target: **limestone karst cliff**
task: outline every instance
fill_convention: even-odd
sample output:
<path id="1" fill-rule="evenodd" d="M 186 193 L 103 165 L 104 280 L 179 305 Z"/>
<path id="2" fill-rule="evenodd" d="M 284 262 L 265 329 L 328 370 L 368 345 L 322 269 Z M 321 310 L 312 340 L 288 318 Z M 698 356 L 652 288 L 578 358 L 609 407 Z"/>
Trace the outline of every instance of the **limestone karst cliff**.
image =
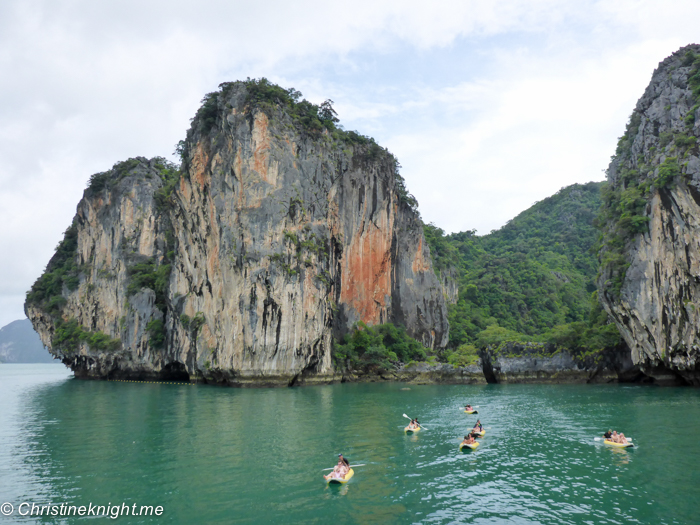
<path id="1" fill-rule="evenodd" d="M 604 206 L 601 221 L 603 240 L 600 252 L 601 270 L 598 282 L 602 301 L 632 352 L 632 359 L 646 373 L 661 383 L 681 382 L 700 385 L 698 365 L 700 342 L 700 152 L 697 142 L 700 130 L 700 45 L 691 45 L 681 49 L 663 61 L 655 71 L 649 85 L 637 104 L 607 172 L 608 185 L 603 194 Z"/>
<path id="2" fill-rule="evenodd" d="M 46 346 L 81 377 L 199 377 L 214 383 L 291 383 L 301 378 L 331 375 L 331 342 L 361 320 L 370 325 L 391 322 L 406 326 L 409 334 L 430 348 L 445 346 L 449 333 L 442 284 L 436 279 L 414 199 L 407 193 L 394 157 L 367 137 L 336 128 L 333 107 L 326 103 L 319 108 L 299 99 L 299 93 L 274 86 L 264 81 L 227 83 L 206 97 L 180 147 L 183 161 L 181 171 L 161 159 L 134 158 L 92 177 L 72 224 L 45 271 L 28 294 L 25 310 Z"/>

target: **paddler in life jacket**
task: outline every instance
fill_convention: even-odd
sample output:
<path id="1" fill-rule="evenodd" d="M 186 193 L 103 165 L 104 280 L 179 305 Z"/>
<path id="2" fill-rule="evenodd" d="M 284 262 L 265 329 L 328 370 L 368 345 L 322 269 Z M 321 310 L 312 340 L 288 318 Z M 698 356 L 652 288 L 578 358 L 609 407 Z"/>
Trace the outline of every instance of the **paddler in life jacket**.
<path id="1" fill-rule="evenodd" d="M 332 472 L 327 475 L 323 475 L 325 479 L 328 480 L 332 478 L 339 479 L 343 479 L 350 469 L 349 462 L 344 458 L 342 454 L 339 454 L 338 464 L 335 467 Z"/>
<path id="2" fill-rule="evenodd" d="M 477 421 L 473 429 L 474 432 L 483 432 L 483 427 L 479 419 Z"/>

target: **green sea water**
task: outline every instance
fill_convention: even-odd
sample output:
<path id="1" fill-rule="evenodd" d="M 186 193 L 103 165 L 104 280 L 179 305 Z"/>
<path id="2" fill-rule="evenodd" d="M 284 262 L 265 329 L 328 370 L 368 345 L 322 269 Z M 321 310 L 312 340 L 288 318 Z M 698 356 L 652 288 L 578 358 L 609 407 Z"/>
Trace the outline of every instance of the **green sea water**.
<path id="1" fill-rule="evenodd" d="M 234 523 L 694 523 L 700 523 L 700 389 L 613 385 L 559 385 L 420 386 L 401 384 L 351 384 L 287 389 L 233 389 L 217 387 L 75 380 L 61 365 L 0 365 L 0 503 L 11 503 L 14 513 L 0 518 L 3 523 L 79 523 L 87 522 L 215 524 Z M 17 508 L 25 502 L 38 504 L 163 506 L 162 516 L 80 517 L 20 517 Z M 328 487 L 321 469 L 334 466 L 341 451 L 353 463 L 363 463 L 347 485 Z M 611 449 L 593 439 L 609 428 L 624 431 L 637 446 L 630 450 Z M 460 454 L 458 442 L 479 416 L 487 431 L 477 450 Z M 428 430 L 406 436 L 404 414 L 419 418 Z M 478 416 L 467 415 L 459 409 L 467 402 L 480 406 Z"/>

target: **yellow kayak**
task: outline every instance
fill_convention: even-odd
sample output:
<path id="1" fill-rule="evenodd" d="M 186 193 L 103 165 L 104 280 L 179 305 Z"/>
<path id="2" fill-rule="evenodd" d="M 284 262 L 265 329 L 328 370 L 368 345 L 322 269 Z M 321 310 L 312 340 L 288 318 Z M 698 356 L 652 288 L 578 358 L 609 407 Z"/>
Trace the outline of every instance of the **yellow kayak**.
<path id="1" fill-rule="evenodd" d="M 633 447 L 633 443 L 629 442 L 627 444 L 617 443 L 610 440 L 605 439 L 604 442 L 607 445 L 620 448 L 624 448 Z"/>
<path id="2" fill-rule="evenodd" d="M 484 437 L 485 433 L 485 430 L 480 431 L 474 430 L 473 430 L 469 432 L 477 435 L 481 437 Z"/>
<path id="3" fill-rule="evenodd" d="M 474 410 L 464 410 L 465 413 L 470 414 L 478 414 L 478 411 Z"/>
<path id="4" fill-rule="evenodd" d="M 471 444 L 466 444 L 462 442 L 459 446 L 460 451 L 461 450 L 464 448 L 468 448 L 474 450 L 479 446 L 479 442 L 475 442 Z"/>
<path id="5" fill-rule="evenodd" d="M 351 468 L 346 474 L 344 478 L 331 478 L 327 480 L 327 483 L 332 484 L 342 484 L 346 483 L 352 478 L 354 474 L 354 470 Z"/>
<path id="6" fill-rule="evenodd" d="M 417 432 L 421 430 L 421 427 L 417 427 L 413 429 L 409 428 L 409 426 L 408 426 L 404 428 L 404 431 L 407 433 L 412 433 Z"/>

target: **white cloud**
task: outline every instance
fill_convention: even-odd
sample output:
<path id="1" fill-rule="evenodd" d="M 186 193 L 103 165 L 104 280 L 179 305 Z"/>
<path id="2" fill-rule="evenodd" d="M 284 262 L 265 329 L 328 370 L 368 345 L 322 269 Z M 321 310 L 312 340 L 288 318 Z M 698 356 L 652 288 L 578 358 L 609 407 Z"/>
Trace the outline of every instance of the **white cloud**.
<path id="1" fill-rule="evenodd" d="M 434 222 L 449 232 L 476 228 L 482 234 L 499 227 L 520 212 L 566 185 L 602 179 L 619 136 L 623 133 L 626 120 L 649 81 L 655 64 L 666 56 L 658 42 L 651 41 L 568 65 L 565 57 L 547 63 L 536 56 L 518 56 L 516 64 L 507 56 L 500 57 L 502 76 L 491 79 L 488 85 L 466 84 L 446 89 L 444 93 L 435 93 L 431 101 L 446 113 L 457 107 L 472 117 L 457 126 L 440 127 L 392 137 L 389 141 L 390 147 L 401 159 L 409 187 L 418 197 L 425 220 Z"/>

